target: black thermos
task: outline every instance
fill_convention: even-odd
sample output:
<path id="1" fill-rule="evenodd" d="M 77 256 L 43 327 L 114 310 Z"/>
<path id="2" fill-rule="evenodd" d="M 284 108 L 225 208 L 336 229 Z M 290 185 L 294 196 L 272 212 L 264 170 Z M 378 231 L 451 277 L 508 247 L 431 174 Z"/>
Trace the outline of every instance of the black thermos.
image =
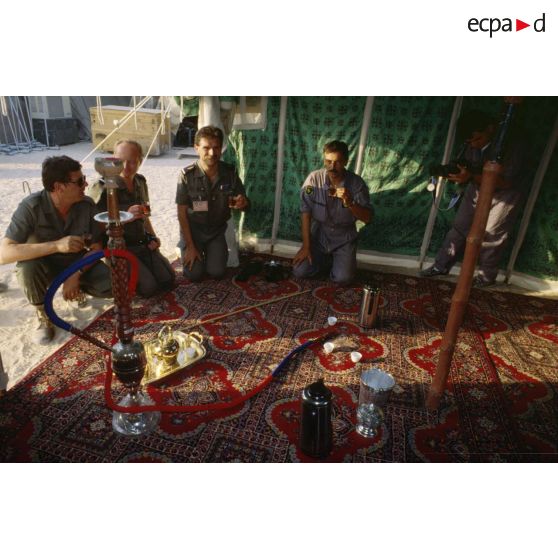
<path id="1" fill-rule="evenodd" d="M 300 447 L 302 452 L 312 457 L 323 458 L 329 454 L 333 445 L 332 420 L 332 393 L 324 384 L 323 379 L 319 379 L 318 381 L 308 386 L 302 391 L 301 408 Z"/>

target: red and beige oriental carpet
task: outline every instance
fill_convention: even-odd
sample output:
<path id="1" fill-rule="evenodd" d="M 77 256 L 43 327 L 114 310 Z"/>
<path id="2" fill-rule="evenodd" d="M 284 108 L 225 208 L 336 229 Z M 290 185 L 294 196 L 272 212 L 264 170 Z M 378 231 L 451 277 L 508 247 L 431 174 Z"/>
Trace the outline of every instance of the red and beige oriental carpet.
<path id="1" fill-rule="evenodd" d="M 158 403 L 185 405 L 223 401 L 242 395 L 262 381 L 289 351 L 309 339 L 331 330 L 327 316 L 338 317 L 337 329 L 364 358 L 354 365 L 347 349 L 325 354 L 320 344 L 304 351 L 270 385 L 252 399 L 229 411 L 189 413 L 164 413 L 156 431 L 138 438 L 120 436 L 112 430 L 111 413 L 104 404 L 104 354 L 100 349 L 74 337 L 0 400 L 0 460 L 54 462 L 232 462 L 314 462 L 298 449 L 301 389 L 322 377 L 334 394 L 333 411 L 334 448 L 326 462 L 477 462 L 558 461 L 558 302 L 499 292 L 473 290 L 464 326 L 460 333 L 447 389 L 437 413 L 426 413 L 424 403 L 437 361 L 439 345 L 454 285 L 443 281 L 361 271 L 357 284 L 371 283 L 381 288 L 380 318 L 375 329 L 363 331 L 356 322 L 362 293 L 359 288 L 337 288 L 324 281 L 285 279 L 275 283 L 256 276 L 241 284 L 231 275 L 220 281 L 207 280 L 195 285 L 180 278 L 174 291 L 155 299 L 134 301 L 132 314 L 138 340 L 147 341 L 166 324 L 178 329 L 222 313 L 311 288 L 309 293 L 265 305 L 195 329 L 206 338 L 207 357 L 169 379 L 166 384 L 148 387 L 148 394 Z M 355 432 L 356 408 L 360 372 L 374 365 L 390 372 L 398 382 L 386 410 L 385 423 L 375 438 L 365 439 Z M 112 345 L 113 341 L 113 314 L 110 310 L 91 323 L 88 332 Z M 112 390 L 113 399 L 119 399 L 125 391 L 115 379 Z"/>

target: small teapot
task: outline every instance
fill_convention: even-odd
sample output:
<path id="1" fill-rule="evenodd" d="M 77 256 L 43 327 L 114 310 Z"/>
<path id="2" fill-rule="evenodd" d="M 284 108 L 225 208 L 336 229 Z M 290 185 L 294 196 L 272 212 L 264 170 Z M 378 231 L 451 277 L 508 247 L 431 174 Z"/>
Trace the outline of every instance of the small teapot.
<path id="1" fill-rule="evenodd" d="M 180 347 L 178 342 L 174 335 L 171 327 L 167 325 L 162 328 L 159 332 L 157 346 L 155 352 L 163 360 L 167 366 L 173 366 L 176 362 Z"/>

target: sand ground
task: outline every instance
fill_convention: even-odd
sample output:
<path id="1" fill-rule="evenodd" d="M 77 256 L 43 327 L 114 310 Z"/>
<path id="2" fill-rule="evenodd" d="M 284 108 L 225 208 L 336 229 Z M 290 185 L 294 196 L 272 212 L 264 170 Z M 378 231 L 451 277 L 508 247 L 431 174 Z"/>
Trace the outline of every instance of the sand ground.
<path id="1" fill-rule="evenodd" d="M 34 310 L 27 302 L 17 282 L 14 263 L 0 266 L 0 281 L 8 284 L 8 290 L 0 295 L 0 351 L 6 376 L 0 378 L 0 388 L 11 387 L 68 340 L 72 335 L 57 328 L 55 340 L 47 346 L 40 346 L 32 343 L 32 333 L 36 326 Z M 176 245 L 178 237 L 178 226 L 174 201 L 178 171 L 195 159 L 178 158 L 180 154 L 194 155 L 193 149 L 174 149 L 160 156 L 148 158 L 140 172 L 145 175 L 149 184 L 152 212 L 152 223 L 162 243 L 161 252 L 172 261 L 176 258 Z M 48 156 L 65 154 L 80 161 L 92 150 L 92 143 L 84 142 L 62 147 L 58 150 L 47 150 L 11 156 L 0 156 L 0 237 L 3 237 L 13 212 L 25 195 L 22 185 L 23 181 L 27 181 L 32 192 L 42 190 L 41 173 L 41 163 Z M 76 309 L 75 304 L 64 302 L 61 296 L 55 298 L 55 308 L 63 319 L 79 327 L 84 327 L 111 305 L 110 301 L 97 300 L 88 297 L 89 303 L 85 309 Z M 93 167 L 94 155 L 83 164 L 83 171 L 91 185 L 97 175 Z"/>

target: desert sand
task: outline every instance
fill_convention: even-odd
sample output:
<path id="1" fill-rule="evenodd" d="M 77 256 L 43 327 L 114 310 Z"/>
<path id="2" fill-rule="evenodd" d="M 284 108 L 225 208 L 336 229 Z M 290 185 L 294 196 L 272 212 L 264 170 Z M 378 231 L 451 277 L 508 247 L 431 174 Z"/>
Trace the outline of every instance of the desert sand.
<path id="1" fill-rule="evenodd" d="M 6 376 L 0 378 L 0 389 L 10 388 L 33 370 L 39 364 L 68 340 L 72 335 L 57 328 L 55 339 L 49 345 L 43 346 L 32 343 L 32 334 L 36 326 L 34 310 L 27 302 L 17 282 L 14 263 L 0 266 L 0 281 L 8 284 L 8 290 L 0 294 L 0 351 Z M 147 178 L 150 194 L 152 213 L 151 220 L 162 244 L 161 251 L 172 262 L 177 256 L 178 226 L 174 201 L 178 171 L 192 162 L 194 158 L 178 158 L 180 154 L 195 155 L 192 148 L 182 149 L 173 149 L 165 154 L 146 160 L 141 171 Z M 41 174 L 41 164 L 45 157 L 64 154 L 80 161 L 92 150 L 92 143 L 84 142 L 62 147 L 58 150 L 52 149 L 10 156 L 0 155 L 0 195 L 2 200 L 0 214 L 0 237 L 3 237 L 13 212 L 21 200 L 27 195 L 22 185 L 25 180 L 33 193 L 42 189 Z M 55 300 L 55 309 L 64 320 L 78 327 L 84 327 L 110 306 L 111 302 L 88 297 L 88 306 L 79 310 L 75 304 L 64 301 L 59 293 Z M 93 168 L 94 158 L 100 154 L 95 154 L 83 163 L 83 171 L 91 185 L 97 176 Z"/>

